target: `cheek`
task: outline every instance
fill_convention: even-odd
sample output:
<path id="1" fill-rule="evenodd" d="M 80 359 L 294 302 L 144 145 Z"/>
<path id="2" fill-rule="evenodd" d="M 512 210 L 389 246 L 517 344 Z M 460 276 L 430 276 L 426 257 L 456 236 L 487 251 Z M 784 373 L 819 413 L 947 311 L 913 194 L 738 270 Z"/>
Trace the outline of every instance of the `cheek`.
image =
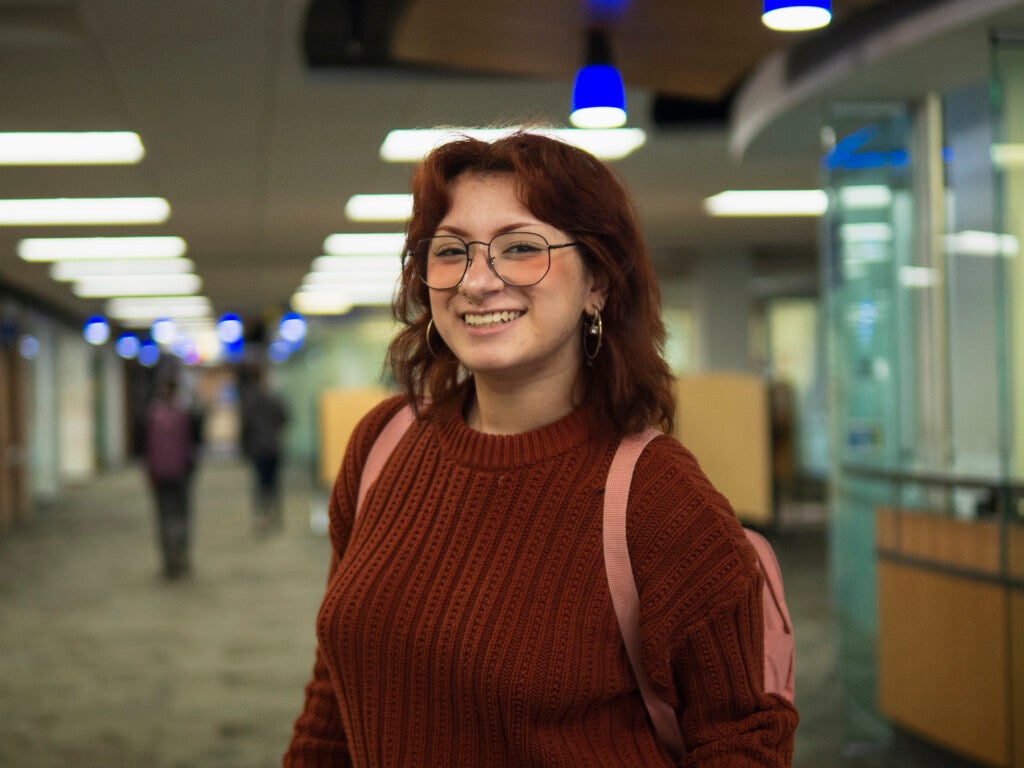
<path id="1" fill-rule="evenodd" d="M 443 314 L 449 297 L 446 292 L 429 290 L 429 309 L 431 316 L 435 317 L 435 323 L 437 317 Z"/>

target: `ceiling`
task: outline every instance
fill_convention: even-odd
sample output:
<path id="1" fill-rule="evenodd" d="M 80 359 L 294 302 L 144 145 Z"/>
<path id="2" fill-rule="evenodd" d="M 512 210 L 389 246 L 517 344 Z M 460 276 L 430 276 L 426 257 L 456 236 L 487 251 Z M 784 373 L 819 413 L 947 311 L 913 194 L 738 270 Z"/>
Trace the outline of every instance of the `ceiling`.
<path id="1" fill-rule="evenodd" d="M 284 307 L 329 234 L 399 228 L 347 222 L 342 207 L 353 193 L 407 192 L 410 165 L 383 163 L 377 151 L 388 129 L 446 125 L 489 125 L 535 119 L 566 125 L 573 72 L 583 62 L 586 31 L 593 26 L 608 29 L 614 59 L 626 78 L 631 124 L 649 132 L 647 145 L 614 165 L 636 197 L 660 272 L 670 276 L 695 252 L 722 249 L 814 253 L 817 222 L 809 219 L 747 220 L 709 218 L 700 206 L 704 198 L 727 188 L 806 188 L 818 186 L 815 107 L 791 112 L 805 120 L 790 124 L 740 159 L 729 148 L 728 110 L 741 83 L 772 53 L 835 31 L 797 36 L 768 31 L 761 25 L 757 0 L 657 0 L 593 3 L 606 11 L 588 11 L 585 0 L 182 0 L 145 3 L 130 0 L 0 0 L 0 131 L 133 130 L 140 134 L 147 152 L 141 164 L 124 166 L 0 167 L 0 198 L 162 196 L 171 203 L 171 217 L 162 225 L 108 227 L 0 227 L 0 286 L 77 318 L 102 310 L 102 302 L 81 300 L 48 276 L 47 265 L 24 263 L 15 253 L 21 237 L 161 234 L 182 236 L 216 312 L 232 310 L 251 318 Z M 856 98 L 924 91 L 937 67 L 925 56 L 880 77 L 888 58 L 829 92 Z M 834 31 L 888 7 L 922 6 L 919 0 L 834 0 Z M 955 66 L 948 77 L 975 76 L 971 67 Z M 1002 7 L 1021 3 L 973 0 Z"/>

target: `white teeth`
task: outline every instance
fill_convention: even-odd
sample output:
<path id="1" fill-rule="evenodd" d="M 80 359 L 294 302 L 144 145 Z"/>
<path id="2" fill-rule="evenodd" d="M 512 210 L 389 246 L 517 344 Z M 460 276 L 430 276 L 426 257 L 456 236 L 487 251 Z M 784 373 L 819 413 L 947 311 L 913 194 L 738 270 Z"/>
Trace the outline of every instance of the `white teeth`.
<path id="1" fill-rule="evenodd" d="M 515 319 L 524 314 L 519 311 L 501 311 L 492 313 L 480 314 L 468 314 L 464 316 L 464 321 L 471 326 L 476 326 L 493 325 L 505 323 Z"/>

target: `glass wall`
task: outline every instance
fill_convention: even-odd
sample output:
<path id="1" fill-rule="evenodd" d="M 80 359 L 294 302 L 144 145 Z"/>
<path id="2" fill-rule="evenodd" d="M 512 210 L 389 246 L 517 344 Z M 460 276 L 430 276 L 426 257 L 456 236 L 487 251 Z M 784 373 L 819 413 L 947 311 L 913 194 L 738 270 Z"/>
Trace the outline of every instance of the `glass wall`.
<path id="1" fill-rule="evenodd" d="M 1024 568 L 1022 558 L 1024 409 L 1024 363 L 1018 349 L 1024 328 L 1024 273 L 1019 255 L 1024 216 L 1024 46 L 1015 43 L 996 46 L 994 80 L 927 97 L 914 104 L 835 107 L 829 130 L 834 140 L 823 161 L 824 185 L 830 197 L 823 252 L 830 384 L 829 391 L 833 489 L 831 501 L 831 575 L 840 637 L 839 664 L 851 741 L 887 738 L 886 691 L 878 673 L 887 642 L 879 617 L 903 567 L 920 567 L 930 575 L 961 575 L 980 588 L 1004 590 L 1009 637 L 1024 637 L 1024 600 L 1013 602 Z M 909 557 L 910 531 L 954 530 L 947 524 L 993 535 L 991 566 L 962 561 L 956 566 L 929 559 L 943 545 L 935 542 Z M 1000 678 L 1012 681 L 1022 648 L 1007 640 L 1009 658 Z M 880 553 L 890 569 L 880 591 Z"/>
<path id="2" fill-rule="evenodd" d="M 875 645 L 877 623 L 874 515 L 876 506 L 893 503 L 894 485 L 850 471 L 898 467 L 906 424 L 898 406 L 909 373 L 900 366 L 916 342 L 906 324 L 905 296 L 898 279 L 900 267 L 912 262 L 914 235 L 914 188 L 910 162 L 911 116 L 899 106 L 836 110 L 831 127 L 836 140 L 823 162 L 831 209 L 826 223 L 823 274 L 826 302 L 833 487 L 831 510 L 831 573 L 839 637 L 839 666 L 852 741 L 884 739 L 887 729 L 876 713 Z"/>

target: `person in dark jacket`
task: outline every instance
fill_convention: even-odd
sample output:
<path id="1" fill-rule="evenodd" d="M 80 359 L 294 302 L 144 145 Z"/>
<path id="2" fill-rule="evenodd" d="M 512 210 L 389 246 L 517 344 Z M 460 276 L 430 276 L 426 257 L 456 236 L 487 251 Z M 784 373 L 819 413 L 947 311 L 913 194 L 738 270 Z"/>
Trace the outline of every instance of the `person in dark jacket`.
<path id="1" fill-rule="evenodd" d="M 269 387 L 265 373 L 257 372 L 253 385 L 246 391 L 241 400 L 242 434 L 242 450 L 252 466 L 254 478 L 253 505 L 255 532 L 260 533 L 281 529 L 283 518 L 280 478 L 283 433 L 288 420 L 288 411 L 283 399 Z"/>

